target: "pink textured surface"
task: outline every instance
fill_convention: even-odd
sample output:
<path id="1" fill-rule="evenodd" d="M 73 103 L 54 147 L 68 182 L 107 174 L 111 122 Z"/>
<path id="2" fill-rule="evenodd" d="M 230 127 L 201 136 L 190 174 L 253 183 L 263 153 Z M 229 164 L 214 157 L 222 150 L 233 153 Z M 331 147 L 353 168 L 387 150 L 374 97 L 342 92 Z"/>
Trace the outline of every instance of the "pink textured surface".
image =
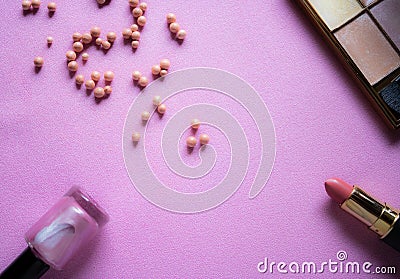
<path id="1" fill-rule="evenodd" d="M 148 1 L 147 24 L 143 31 L 141 45 L 135 53 L 119 37 L 114 46 L 106 55 L 93 47 L 89 49 L 90 59 L 82 69 L 87 77 L 92 70 L 113 70 L 116 76 L 111 97 L 98 104 L 75 86 L 66 69 L 64 54 L 69 49 L 72 32 L 84 32 L 94 25 L 100 26 L 103 31 L 121 31 L 133 22 L 126 0 L 112 0 L 108 6 L 98 8 L 95 0 L 61 1 L 53 18 L 48 18 L 45 0 L 38 13 L 24 16 L 19 1 L 1 4 L 0 38 L 3 43 L 0 70 L 3 84 L 0 105 L 0 182 L 1 239 L 0 270 L 6 267 L 26 246 L 22 235 L 73 183 L 85 187 L 108 211 L 112 220 L 89 247 L 62 272 L 49 271 L 44 278 L 239 278 L 260 276 L 255 266 L 266 257 L 271 261 L 314 261 L 318 263 L 336 259 L 337 250 L 346 250 L 351 261 L 369 261 L 376 265 L 394 265 L 400 261 L 400 255 L 379 241 L 375 235 L 338 208 L 325 193 L 323 182 L 331 176 L 339 176 L 351 183 L 356 183 L 395 206 L 400 207 L 398 196 L 400 137 L 387 129 L 362 94 L 297 6 L 290 1 L 173 1 Z M 150 67 L 164 57 L 171 59 L 173 70 L 196 66 L 216 67 L 235 73 L 250 83 L 261 95 L 268 107 L 274 121 L 277 138 L 277 153 L 275 166 L 267 186 L 255 200 L 248 200 L 248 179 L 229 200 L 217 208 L 204 213 L 189 215 L 174 214 L 160 209 L 147 201 L 134 189 L 125 170 L 121 146 L 122 130 L 127 110 L 139 91 L 130 80 L 131 70 L 138 69 L 150 76 Z M 189 32 L 187 38 L 181 46 L 171 39 L 165 23 L 165 15 L 171 11 L 176 13 L 180 24 Z M 44 57 L 45 65 L 39 73 L 34 72 L 33 59 L 37 54 Z M 226 140 L 214 133 L 213 144 L 226 146 Z M 48 49 L 45 38 L 50 35 L 54 37 L 54 45 Z M 169 170 L 159 169 L 167 184 Z M 213 171 L 221 177 L 225 168 L 221 166 Z M 246 132 L 250 138 L 253 131 L 244 124 Z M 325 273 L 324 278 L 341 276 Z M 193 158 L 186 157 L 189 164 L 194 163 Z M 158 158 L 156 149 L 150 157 Z M 358 278 L 370 275 L 353 275 Z M 176 102 L 172 107 L 180 109 Z"/>

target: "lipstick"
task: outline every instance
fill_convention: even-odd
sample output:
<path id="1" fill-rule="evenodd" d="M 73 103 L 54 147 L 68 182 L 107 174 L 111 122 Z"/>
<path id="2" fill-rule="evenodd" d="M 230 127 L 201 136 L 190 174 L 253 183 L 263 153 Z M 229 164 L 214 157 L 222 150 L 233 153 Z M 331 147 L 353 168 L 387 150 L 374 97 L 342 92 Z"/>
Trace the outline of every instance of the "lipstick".
<path id="1" fill-rule="evenodd" d="M 352 186 L 346 182 L 338 178 L 330 178 L 325 183 L 325 187 L 326 191 L 331 198 L 339 204 L 341 208 L 368 226 L 370 230 L 374 231 L 384 242 L 400 252 L 400 231 L 399 210 L 397 210 L 383 202 L 376 199 L 356 185 Z"/>
<path id="2" fill-rule="evenodd" d="M 88 243 L 109 220 L 109 216 L 96 202 L 96 201 L 80 188 L 73 187 L 56 203 L 26 232 L 25 237 L 28 246 L 0 275 L 0 279 L 6 279 L 10 278 L 17 279 L 33 279 L 40 278 L 50 267 L 59 270 L 63 269 L 68 262 Z"/>

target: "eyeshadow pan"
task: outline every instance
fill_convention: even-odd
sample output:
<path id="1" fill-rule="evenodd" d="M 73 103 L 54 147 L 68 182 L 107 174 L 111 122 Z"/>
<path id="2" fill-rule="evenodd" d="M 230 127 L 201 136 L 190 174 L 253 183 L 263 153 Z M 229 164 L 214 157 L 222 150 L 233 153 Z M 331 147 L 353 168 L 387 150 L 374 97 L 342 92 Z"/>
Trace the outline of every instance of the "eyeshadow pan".
<path id="1" fill-rule="evenodd" d="M 338 40 L 371 85 L 375 84 L 397 68 L 400 64 L 400 57 L 386 39 L 367 13 L 365 13 L 353 21 L 340 29 L 334 35 Z"/>
<path id="2" fill-rule="evenodd" d="M 381 2 L 372 8 L 371 11 L 373 15 L 389 36 L 392 40 L 395 45 L 400 49 L 400 0 L 386 0 Z"/>
<path id="3" fill-rule="evenodd" d="M 396 116 L 400 116 L 400 76 L 398 79 L 393 82 L 381 91 L 380 94 L 385 103 L 387 104 L 396 115 Z"/>
<path id="4" fill-rule="evenodd" d="M 347 21 L 352 18 L 357 14 L 362 11 L 361 5 L 355 0 L 308 0 L 315 10 L 323 20 L 330 30 L 332 30 L 342 25 Z"/>
<path id="5" fill-rule="evenodd" d="M 361 0 L 361 3 L 365 6 L 367 6 L 377 1 L 378 0 Z"/>

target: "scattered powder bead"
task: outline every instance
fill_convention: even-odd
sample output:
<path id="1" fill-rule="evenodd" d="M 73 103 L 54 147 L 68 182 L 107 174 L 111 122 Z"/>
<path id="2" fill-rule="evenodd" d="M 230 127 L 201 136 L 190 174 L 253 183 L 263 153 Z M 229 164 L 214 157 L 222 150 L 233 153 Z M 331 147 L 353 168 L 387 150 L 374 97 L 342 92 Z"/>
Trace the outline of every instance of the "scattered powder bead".
<path id="1" fill-rule="evenodd" d="M 192 136 L 189 136 L 186 141 L 187 146 L 190 148 L 192 148 L 196 146 L 197 142 L 196 138 Z"/>
<path id="2" fill-rule="evenodd" d="M 35 9 L 39 9 L 41 2 L 40 0 L 32 0 L 31 3 L 32 7 Z"/>
<path id="3" fill-rule="evenodd" d="M 160 104 L 157 108 L 158 113 L 162 115 L 165 114 L 166 110 L 166 105 L 164 104 Z"/>
<path id="4" fill-rule="evenodd" d="M 199 138 L 200 143 L 201 145 L 205 145 L 208 144 L 210 139 L 208 135 L 206 134 L 201 134 Z"/>
<path id="5" fill-rule="evenodd" d="M 169 28 L 170 32 L 175 33 L 177 33 L 180 29 L 180 25 L 176 22 L 174 22 L 170 24 Z"/>
<path id="6" fill-rule="evenodd" d="M 167 75 L 168 73 L 168 71 L 164 69 L 163 68 L 160 72 L 160 76 L 163 77 Z"/>
<path id="7" fill-rule="evenodd" d="M 107 40 L 111 43 L 113 43 L 116 39 L 117 36 L 115 32 L 108 32 L 106 38 L 107 36 Z"/>
<path id="8" fill-rule="evenodd" d="M 101 29 L 99 27 L 95 26 L 91 28 L 90 32 L 91 36 L 95 37 L 95 38 L 99 37 L 101 33 Z"/>
<path id="9" fill-rule="evenodd" d="M 97 2 L 100 6 L 101 5 L 105 4 L 106 0 L 97 0 Z"/>
<path id="10" fill-rule="evenodd" d="M 110 49 L 111 45 L 111 44 L 110 42 L 106 40 L 102 40 L 101 45 L 103 48 L 103 49 L 107 50 Z"/>
<path id="11" fill-rule="evenodd" d="M 198 119 L 192 119 L 191 124 L 192 129 L 193 129 L 197 130 L 200 126 L 200 120 Z"/>
<path id="12" fill-rule="evenodd" d="M 130 7 L 136 8 L 138 6 L 139 2 L 139 0 L 129 0 L 129 3 Z"/>
<path id="13" fill-rule="evenodd" d="M 47 39 L 47 44 L 50 45 L 52 44 L 54 40 L 53 37 L 49 36 L 50 37 L 47 37 L 46 41 Z"/>
<path id="14" fill-rule="evenodd" d="M 157 96 L 154 96 L 152 100 L 153 104 L 153 105 L 157 106 L 161 104 L 161 100 L 162 102 L 161 96 L 155 95 Z"/>
<path id="15" fill-rule="evenodd" d="M 69 71 L 74 72 L 76 72 L 78 69 L 78 63 L 75 61 L 71 61 L 68 63 L 68 67 Z"/>
<path id="16" fill-rule="evenodd" d="M 44 63 L 44 59 L 41 57 L 39 56 L 34 58 L 34 63 L 35 67 L 39 67 L 38 68 L 42 67 Z"/>
<path id="17" fill-rule="evenodd" d="M 94 96 L 97 98 L 103 98 L 105 94 L 105 92 L 103 88 L 101 87 L 96 87 L 94 90 Z"/>
<path id="18" fill-rule="evenodd" d="M 141 36 L 141 33 L 138 31 L 133 31 L 131 36 L 132 40 L 134 40 L 139 41 Z"/>
<path id="19" fill-rule="evenodd" d="M 143 11 L 138 7 L 134 8 L 132 11 L 132 15 L 136 18 L 137 18 L 143 15 Z"/>
<path id="20" fill-rule="evenodd" d="M 98 44 L 98 46 L 102 45 L 102 41 L 104 41 L 100 38 L 97 38 L 95 42 L 97 46 Z"/>
<path id="21" fill-rule="evenodd" d="M 144 121 L 148 121 L 148 120 L 150 117 L 150 113 L 147 111 L 143 111 L 141 115 L 142 120 Z"/>
<path id="22" fill-rule="evenodd" d="M 140 133 L 138 132 L 134 132 L 132 135 L 132 141 L 135 142 L 139 142 L 139 141 L 141 137 Z"/>
<path id="23" fill-rule="evenodd" d="M 144 16 L 139 16 L 137 20 L 137 24 L 142 27 L 145 26 L 145 25 L 147 21 L 146 17 Z"/>
<path id="24" fill-rule="evenodd" d="M 143 2 L 139 4 L 141 5 L 139 6 L 142 11 L 145 12 L 147 9 L 147 3 Z"/>
<path id="25" fill-rule="evenodd" d="M 74 51 L 70 50 L 66 52 L 66 57 L 68 61 L 72 61 L 76 59 L 76 53 Z"/>
<path id="26" fill-rule="evenodd" d="M 73 33 L 72 38 L 74 42 L 79 42 L 82 38 L 82 34 L 78 32 L 74 32 L 76 33 Z"/>
<path id="27" fill-rule="evenodd" d="M 85 86 L 87 90 L 93 90 L 95 87 L 95 82 L 92 80 L 90 79 L 85 82 Z"/>
<path id="28" fill-rule="evenodd" d="M 160 65 L 161 69 L 163 69 L 168 70 L 170 66 L 170 62 L 169 59 L 163 59 L 160 61 Z"/>
<path id="29" fill-rule="evenodd" d="M 89 58 L 89 54 L 85 52 L 85 53 L 82 54 L 82 59 L 83 61 L 87 61 Z"/>
<path id="30" fill-rule="evenodd" d="M 178 31 L 176 37 L 177 39 L 181 40 L 185 39 L 186 35 L 186 31 L 182 29 Z"/>
<path id="31" fill-rule="evenodd" d="M 148 84 L 148 79 L 146 77 L 142 76 L 139 78 L 138 84 L 143 87 L 146 87 Z"/>
<path id="32" fill-rule="evenodd" d="M 84 83 L 84 76 L 81 74 L 77 75 L 75 78 L 76 84 L 80 85 Z"/>
<path id="33" fill-rule="evenodd" d="M 114 74 L 112 71 L 107 71 L 104 73 L 104 77 L 105 81 L 109 82 L 113 82 L 111 81 L 113 80 L 115 75 Z"/>
<path id="34" fill-rule="evenodd" d="M 98 82 L 100 80 L 101 76 L 100 72 L 96 71 L 93 71 L 91 74 L 91 79 L 96 82 Z"/>
<path id="35" fill-rule="evenodd" d="M 54 2 L 49 2 L 47 6 L 47 7 L 50 13 L 51 12 L 55 12 L 56 10 L 56 3 Z"/>
<path id="36" fill-rule="evenodd" d="M 31 4 L 31 1 L 27 0 L 23 0 L 22 3 L 22 7 L 24 11 L 26 11 L 30 10 L 32 2 Z"/>
<path id="37" fill-rule="evenodd" d="M 134 71 L 132 74 L 132 79 L 136 81 L 138 81 L 142 76 L 142 74 L 138 71 Z"/>
<path id="38" fill-rule="evenodd" d="M 171 13 L 168 13 L 166 17 L 168 25 L 169 24 L 176 22 L 176 18 L 175 14 Z"/>
<path id="39" fill-rule="evenodd" d="M 130 39 L 132 34 L 132 30 L 129 28 L 125 28 L 124 30 L 123 28 L 122 35 L 124 39 Z"/>
<path id="40" fill-rule="evenodd" d="M 110 95 L 112 92 L 112 87 L 109 85 L 108 85 L 104 87 L 104 92 L 106 95 Z"/>
<path id="41" fill-rule="evenodd" d="M 75 42 L 73 45 L 73 50 L 78 53 L 80 53 L 83 49 L 83 44 L 80 42 Z"/>
<path id="42" fill-rule="evenodd" d="M 153 65 L 151 70 L 153 75 L 159 75 L 161 70 L 161 69 L 160 65 Z"/>
<path id="43" fill-rule="evenodd" d="M 131 28 L 132 32 L 137 31 L 138 31 L 139 28 L 137 24 L 132 24 L 130 28 Z"/>
<path id="44" fill-rule="evenodd" d="M 133 40 L 135 41 L 132 41 L 131 45 L 133 49 L 137 49 L 139 46 L 139 41 Z"/>
<path id="45" fill-rule="evenodd" d="M 87 44 L 91 43 L 92 41 L 92 37 L 90 33 L 84 33 L 82 36 L 82 43 Z"/>

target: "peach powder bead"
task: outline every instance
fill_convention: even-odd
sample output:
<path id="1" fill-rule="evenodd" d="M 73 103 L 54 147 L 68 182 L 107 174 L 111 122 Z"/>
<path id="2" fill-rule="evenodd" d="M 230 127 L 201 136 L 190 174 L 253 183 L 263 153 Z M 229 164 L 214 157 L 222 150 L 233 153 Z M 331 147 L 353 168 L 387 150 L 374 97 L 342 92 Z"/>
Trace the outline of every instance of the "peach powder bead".
<path id="1" fill-rule="evenodd" d="M 180 29 L 180 25 L 178 23 L 174 22 L 170 24 L 169 28 L 170 32 L 175 33 L 177 33 Z"/>
<path id="2" fill-rule="evenodd" d="M 85 52 L 85 53 L 82 54 L 82 59 L 83 61 L 87 61 L 89 58 L 89 54 Z"/>
<path id="3" fill-rule="evenodd" d="M 163 69 L 168 70 L 170 66 L 170 62 L 169 59 L 163 59 L 160 61 L 160 65 L 161 69 Z"/>
<path id="4" fill-rule="evenodd" d="M 139 41 L 141 36 L 141 33 L 139 31 L 135 31 L 133 32 L 132 33 L 131 37 L 134 41 L 135 40 Z"/>
<path id="5" fill-rule="evenodd" d="M 157 106 L 161 104 L 161 100 L 162 102 L 161 96 L 155 95 L 157 96 L 154 96 L 152 100 L 153 104 L 153 105 Z"/>
<path id="6" fill-rule="evenodd" d="M 137 49 L 139 46 L 139 41 L 133 40 L 135 41 L 132 41 L 131 45 L 133 49 Z"/>
<path id="7" fill-rule="evenodd" d="M 91 79 L 96 82 L 98 82 L 100 80 L 101 76 L 100 72 L 96 71 L 93 71 L 91 74 Z"/>
<path id="8" fill-rule="evenodd" d="M 132 11 L 132 15 L 136 18 L 137 18 L 143 15 L 143 11 L 138 7 L 134 8 Z"/>
<path id="9" fill-rule="evenodd" d="M 104 91 L 106 95 L 110 95 L 112 92 L 112 87 L 109 85 L 108 85 L 104 87 Z"/>
<path id="10" fill-rule="evenodd" d="M 160 65 L 153 65 L 151 70 L 153 75 L 159 75 L 161 70 L 161 69 Z"/>
<path id="11" fill-rule="evenodd" d="M 114 74 L 112 71 L 107 71 L 104 73 L 104 77 L 105 81 L 110 82 L 113 80 L 115 75 Z"/>
<path id="12" fill-rule="evenodd" d="M 103 88 L 101 87 L 96 87 L 94 90 L 94 95 L 96 98 L 100 98 L 104 97 L 105 93 Z"/>
<path id="13" fill-rule="evenodd" d="M 95 42 L 97 46 L 98 44 L 98 46 L 102 45 L 102 41 L 104 41 L 100 38 L 97 38 Z"/>
<path id="14" fill-rule="evenodd" d="M 52 44 L 54 40 L 53 37 L 49 36 L 50 37 L 47 37 L 46 41 L 47 39 L 47 44 L 51 45 Z"/>
<path id="15" fill-rule="evenodd" d="M 145 25 L 147 21 L 146 17 L 144 16 L 140 16 L 139 18 L 138 16 L 137 23 L 138 25 L 142 27 L 145 26 Z"/>
<path id="16" fill-rule="evenodd" d="M 92 37 L 90 33 L 84 33 L 82 36 L 82 43 L 87 44 L 91 43 L 92 41 Z"/>
<path id="17" fill-rule="evenodd" d="M 100 36 L 101 32 L 101 29 L 99 27 L 95 26 L 91 28 L 90 33 L 92 36 L 96 38 Z"/>
<path id="18" fill-rule="evenodd" d="M 56 10 L 56 3 L 54 2 L 49 2 L 47 6 L 47 7 L 50 13 L 51 12 L 55 12 Z"/>
<path id="19" fill-rule="evenodd" d="M 38 56 L 39 57 L 35 57 L 34 59 L 34 63 L 35 67 L 39 67 L 38 68 L 42 67 L 44 63 L 44 59 L 43 58 Z"/>
<path id="20" fill-rule="evenodd" d="M 208 144 L 210 139 L 208 135 L 206 134 L 201 134 L 199 138 L 200 143 L 201 145 L 205 145 Z"/>
<path id="21" fill-rule="evenodd" d="M 72 61 L 76 59 L 76 53 L 74 51 L 70 50 L 66 52 L 66 57 L 68 61 Z"/>
<path id="22" fill-rule="evenodd" d="M 132 24 L 130 28 L 132 32 L 137 31 L 138 31 L 139 28 L 137 24 Z"/>
<path id="23" fill-rule="evenodd" d="M 41 2 L 40 0 L 32 0 L 31 3 L 32 7 L 35 9 L 39 9 Z"/>
<path id="24" fill-rule="evenodd" d="M 75 61 L 71 61 L 68 63 L 68 67 L 69 71 L 74 72 L 76 72 L 78 69 L 78 63 Z"/>
<path id="25" fill-rule="evenodd" d="M 138 6 L 139 2 L 139 0 L 129 0 L 129 4 L 131 8 L 132 6 L 134 8 Z"/>
<path id="26" fill-rule="evenodd" d="M 101 5 L 105 4 L 106 0 L 97 0 L 97 2 L 100 6 Z"/>
<path id="27" fill-rule="evenodd" d="M 73 50 L 78 53 L 80 53 L 83 49 L 83 44 L 80 42 L 75 42 L 73 45 Z"/>
<path id="28" fill-rule="evenodd" d="M 25 0 L 23 0 L 22 3 L 22 7 L 24 11 L 26 11 L 30 10 L 32 2 L 31 4 L 31 1 Z"/>
<path id="29" fill-rule="evenodd" d="M 191 127 L 196 130 L 200 127 L 200 120 L 198 119 L 192 119 L 191 123 Z"/>
<path id="30" fill-rule="evenodd" d="M 137 81 L 141 78 L 142 74 L 138 71 L 134 71 L 132 74 L 132 79 L 136 81 Z"/>
<path id="31" fill-rule="evenodd" d="M 166 110 L 166 105 L 164 104 L 160 104 L 157 108 L 158 113 L 162 115 L 165 114 Z"/>
<path id="32" fill-rule="evenodd" d="M 143 2 L 139 4 L 141 5 L 139 6 L 142 11 L 145 12 L 147 9 L 147 3 Z"/>
<path id="33" fill-rule="evenodd" d="M 147 111 L 143 111 L 141 115 L 141 117 L 143 121 L 147 121 L 150 117 L 150 113 Z"/>
<path id="34" fill-rule="evenodd" d="M 132 141 L 134 142 L 138 142 L 140 140 L 141 136 L 139 132 L 134 132 L 132 135 Z"/>
<path id="35" fill-rule="evenodd" d="M 117 36 L 115 32 L 108 32 L 106 38 L 107 36 L 107 40 L 112 43 L 116 40 Z"/>
<path id="36" fill-rule="evenodd" d="M 146 77 L 142 76 L 141 76 L 138 82 L 139 85 L 143 87 L 146 87 L 148 84 L 148 79 Z"/>
<path id="37" fill-rule="evenodd" d="M 167 75 L 168 73 L 168 71 L 164 69 L 163 68 L 160 72 L 160 76 L 163 77 Z"/>
<path id="38" fill-rule="evenodd" d="M 168 13 L 166 17 L 168 25 L 169 24 L 176 22 L 176 18 L 175 14 L 171 13 Z"/>
<path id="39" fill-rule="evenodd" d="M 85 82 L 85 86 L 87 90 L 93 90 L 95 87 L 95 82 L 92 80 L 90 79 Z"/>
<path id="40" fill-rule="evenodd" d="M 122 35 L 124 39 L 130 39 L 132 34 L 132 30 L 129 28 L 125 28 L 124 30 L 123 28 Z"/>
<path id="41" fill-rule="evenodd" d="M 111 44 L 110 42 L 106 40 L 102 40 L 101 45 L 103 48 L 103 49 L 107 50 L 110 49 L 111 45 Z"/>
<path id="42" fill-rule="evenodd" d="M 187 35 L 185 30 L 181 29 L 182 30 L 179 30 L 176 36 L 177 39 L 181 40 L 185 39 L 186 35 Z"/>
<path id="43" fill-rule="evenodd" d="M 84 83 L 84 76 L 80 74 L 78 75 L 77 75 L 75 79 L 76 83 L 76 84 L 80 85 Z"/>
<path id="44" fill-rule="evenodd" d="M 196 146 L 197 142 L 196 138 L 192 136 L 189 136 L 186 141 L 187 146 L 190 148 L 192 148 Z"/>
<path id="45" fill-rule="evenodd" d="M 78 32 L 74 32 L 76 33 L 73 33 L 72 38 L 74 42 L 79 42 L 82 38 L 82 34 Z"/>

